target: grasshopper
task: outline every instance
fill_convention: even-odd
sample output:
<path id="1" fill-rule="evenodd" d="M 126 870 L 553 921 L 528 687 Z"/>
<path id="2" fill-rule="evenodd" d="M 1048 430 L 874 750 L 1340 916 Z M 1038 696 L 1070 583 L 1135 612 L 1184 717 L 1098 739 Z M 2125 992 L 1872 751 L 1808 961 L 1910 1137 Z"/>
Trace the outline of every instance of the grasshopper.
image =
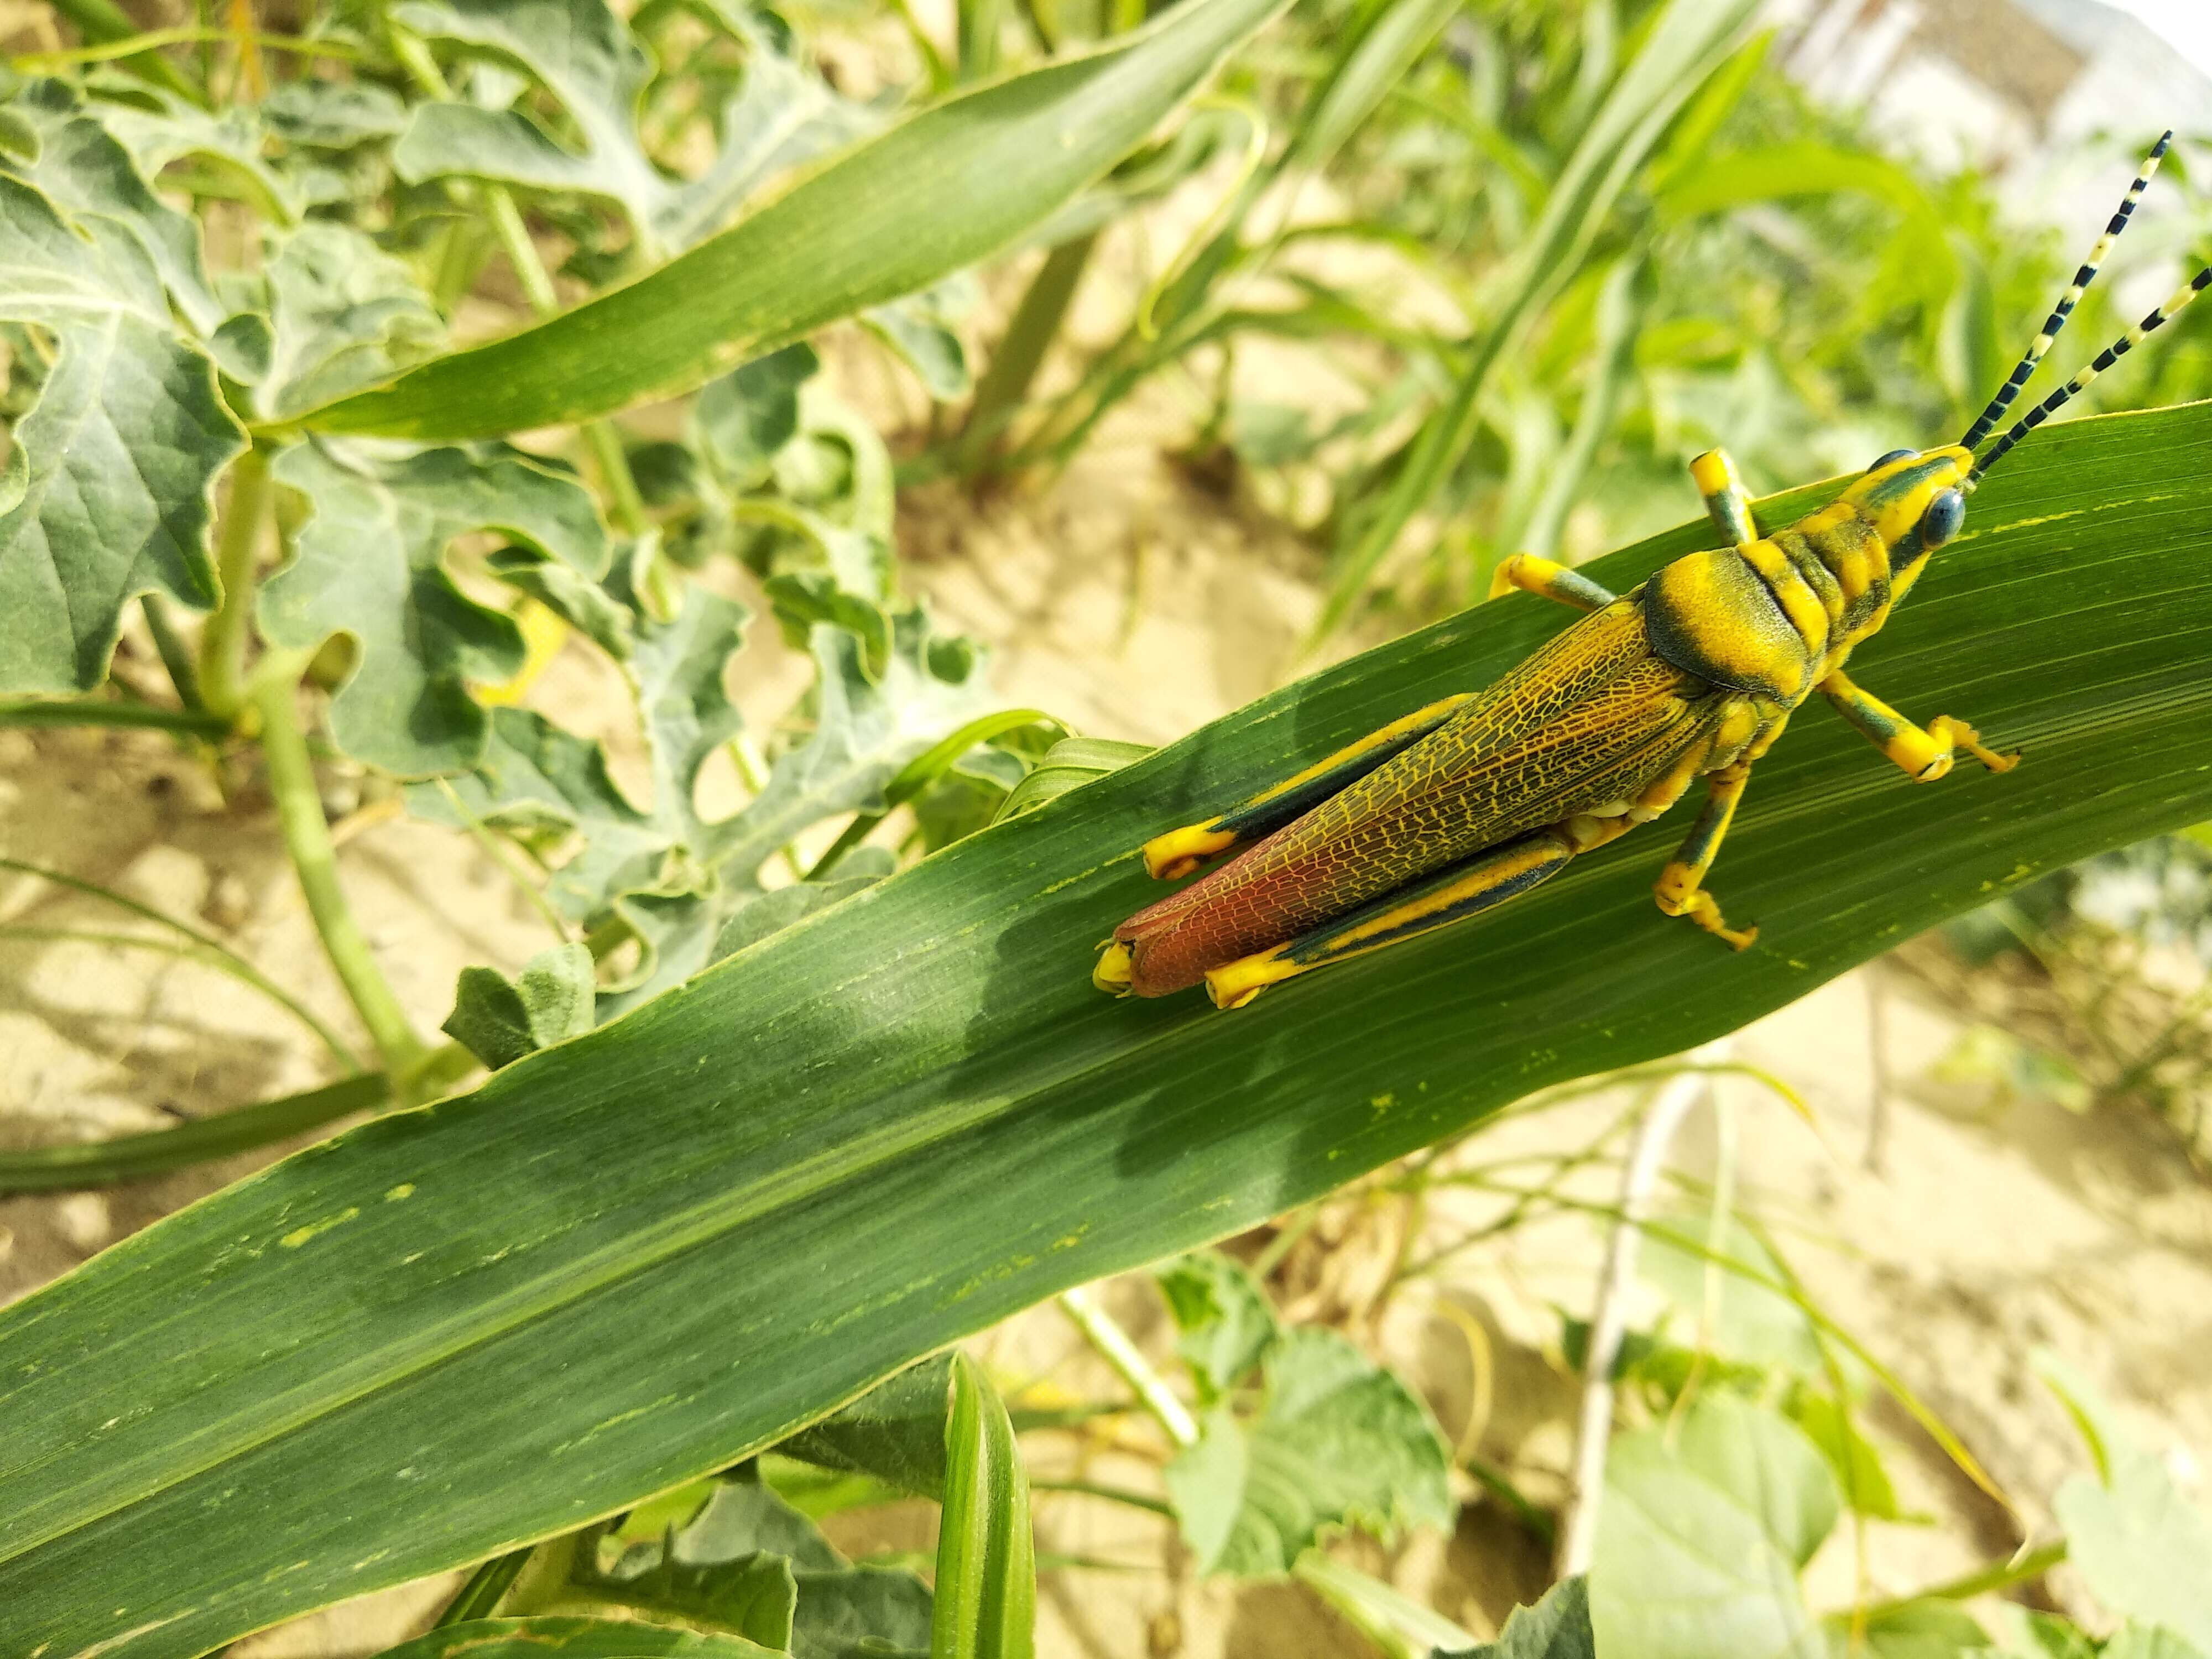
<path id="1" fill-rule="evenodd" d="M 2212 283 L 2209 268 L 2019 421 L 1978 459 L 1975 453 L 2027 383 L 2132 215 L 2172 137 L 2165 136 L 2014 371 L 1956 445 L 1884 454 L 1826 507 L 1762 537 L 1734 465 L 1722 450 L 1697 456 L 1689 468 L 1721 545 L 1679 558 L 1623 596 L 1567 568 L 1524 553 L 1504 562 L 1492 594 L 1522 589 L 1588 613 L 1483 691 L 1451 696 L 1408 714 L 1225 811 L 1146 842 L 1141 854 L 1152 877 L 1176 880 L 1223 854 L 1237 855 L 1123 922 L 1101 948 L 1093 983 L 1116 995 L 1162 996 L 1204 982 L 1216 1006 L 1242 1007 L 1280 980 L 1425 934 L 1516 897 L 1553 877 L 1574 859 L 1662 814 L 1703 778 L 1705 805 L 1655 886 L 1658 908 L 1744 950 L 1759 930 L 1731 927 L 1705 883 L 1756 763 L 1781 736 L 1792 713 L 1816 690 L 1915 783 L 1942 779 L 1962 751 L 1996 774 L 2020 760 L 1985 747 L 1973 726 L 1944 714 L 1921 726 L 1853 681 L 1844 666 L 1962 526 L 1967 497 L 2004 453 Z"/>

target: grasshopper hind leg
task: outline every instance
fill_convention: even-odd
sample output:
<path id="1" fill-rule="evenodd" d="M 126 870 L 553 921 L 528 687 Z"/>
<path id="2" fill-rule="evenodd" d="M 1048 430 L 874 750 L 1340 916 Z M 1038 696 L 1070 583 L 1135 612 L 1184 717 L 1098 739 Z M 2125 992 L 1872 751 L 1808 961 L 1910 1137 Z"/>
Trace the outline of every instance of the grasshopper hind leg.
<path id="1" fill-rule="evenodd" d="M 1282 828 L 1438 728 L 1471 699 L 1468 694 L 1455 694 L 1426 706 L 1350 744 L 1310 767 L 1251 797 L 1215 817 L 1171 830 L 1145 843 L 1141 851 L 1149 873 L 1159 879 L 1176 879 L 1192 873 L 1209 858 L 1248 845 Z"/>
<path id="2" fill-rule="evenodd" d="M 1334 962 L 1412 939 L 1515 898 L 1557 874 L 1574 856 L 1616 838 L 1635 825 L 1632 818 L 1578 817 L 1565 823 L 1515 838 L 1276 946 L 1215 968 L 1205 975 L 1208 994 L 1217 1007 L 1244 1007 L 1273 984 Z"/>

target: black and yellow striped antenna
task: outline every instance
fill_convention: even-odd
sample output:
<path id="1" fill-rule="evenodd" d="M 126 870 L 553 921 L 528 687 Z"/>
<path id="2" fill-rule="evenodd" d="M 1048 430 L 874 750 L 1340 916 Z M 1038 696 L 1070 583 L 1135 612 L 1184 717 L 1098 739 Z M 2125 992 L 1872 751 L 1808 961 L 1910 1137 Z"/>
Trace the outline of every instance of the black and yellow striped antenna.
<path id="1" fill-rule="evenodd" d="M 2016 422 L 1986 454 L 1979 458 L 1961 488 L 1970 492 L 1993 465 L 2026 435 L 2109 368 L 2150 333 L 2164 325 L 2212 283 L 2212 267 L 2207 267 L 2100 355 L 2093 362 Z"/>
<path id="2" fill-rule="evenodd" d="M 1979 444 L 1996 426 L 2052 344 L 2126 226 L 2169 147 L 2174 134 L 2168 129 L 2157 142 L 2101 237 L 2093 247 L 2044 325 L 2010 376 L 1960 441 L 1960 447 L 1971 450 Z"/>

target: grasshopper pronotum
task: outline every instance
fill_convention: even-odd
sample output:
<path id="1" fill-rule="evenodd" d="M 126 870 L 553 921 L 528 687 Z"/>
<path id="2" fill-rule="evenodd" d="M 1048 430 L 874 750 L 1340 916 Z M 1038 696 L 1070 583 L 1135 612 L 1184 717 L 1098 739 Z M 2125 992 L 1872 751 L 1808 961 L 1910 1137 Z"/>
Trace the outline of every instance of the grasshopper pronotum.
<path id="1" fill-rule="evenodd" d="M 1731 462 L 1720 450 L 1696 457 L 1690 471 L 1723 545 L 1679 558 L 1623 597 L 1557 563 L 1521 554 L 1504 562 L 1492 592 L 1517 587 L 1589 612 L 1483 691 L 1451 696 L 1407 715 L 1218 816 L 1147 842 L 1142 852 L 1152 876 L 1176 879 L 1225 852 L 1238 855 L 1121 924 L 1104 946 L 1093 981 L 1115 994 L 1164 995 L 1204 982 L 1218 1006 L 1240 1007 L 1280 979 L 1431 931 L 1524 893 L 1587 852 L 1667 811 L 1699 777 L 1709 786 L 1705 806 L 1656 884 L 1657 904 L 1741 950 L 1758 931 L 1729 927 L 1705 882 L 1753 765 L 1780 736 L 1792 712 L 1816 690 L 1916 782 L 1944 777 L 1960 750 L 2000 773 L 2019 760 L 1984 747 L 1972 726 L 1946 714 L 1920 726 L 1854 683 L 1843 671 L 1853 648 L 1879 630 L 1936 550 L 1957 534 L 1978 482 L 2020 440 L 2212 283 L 2209 268 L 2018 422 L 1978 460 L 1974 453 L 2027 382 L 2130 216 L 2172 137 L 2166 134 L 2010 378 L 1956 445 L 1885 454 L 1826 507 L 1761 538 Z"/>

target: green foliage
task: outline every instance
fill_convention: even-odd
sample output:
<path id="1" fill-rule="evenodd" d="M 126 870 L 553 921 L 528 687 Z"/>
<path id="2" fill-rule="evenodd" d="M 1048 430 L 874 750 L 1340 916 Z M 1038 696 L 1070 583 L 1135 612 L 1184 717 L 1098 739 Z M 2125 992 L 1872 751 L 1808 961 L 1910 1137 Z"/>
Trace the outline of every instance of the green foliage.
<path id="1" fill-rule="evenodd" d="M 946 1479 L 946 1428 L 951 1360 L 940 1356 L 901 1371 L 853 1402 L 780 1444 L 779 1452 L 833 1469 L 874 1476 L 905 1491 L 941 1499 Z"/>
<path id="2" fill-rule="evenodd" d="M 293 560 L 262 588 L 258 614 L 262 631 L 272 644 L 311 653 L 339 631 L 353 641 L 358 665 L 331 700 L 331 733 L 356 758 L 401 776 L 459 771 L 479 763 L 490 737 L 490 720 L 468 684 L 507 681 L 523 667 L 524 643 L 514 621 L 465 597 L 442 566 L 454 539 L 483 530 L 516 538 L 519 554 L 561 563 L 584 578 L 604 574 L 611 552 L 590 495 L 564 471 L 501 447 L 474 453 L 449 447 L 388 459 L 364 454 L 343 458 L 313 441 L 285 450 L 271 470 L 276 483 L 306 498 L 307 514 L 292 535 Z"/>
<path id="3" fill-rule="evenodd" d="M 204 341 L 222 316 L 202 264 L 197 228 L 149 191 L 125 151 L 62 86 L 37 82 L 10 100 L 27 149 L 0 154 L 0 319 L 35 327 L 45 338 L 16 332 L 36 368 L 37 399 L 16 421 L 0 494 L 0 690 L 89 690 L 105 679 L 125 605 L 149 592 L 199 610 L 213 605 L 219 586 L 206 546 L 213 482 L 245 443 L 240 422 L 223 402 Z M 194 318 L 198 338 L 183 334 L 172 319 Z"/>
<path id="4" fill-rule="evenodd" d="M 464 968 L 458 983 L 455 1006 L 441 1027 L 492 1070 L 592 1028 L 596 971 L 589 951 L 580 945 L 566 945 L 537 953 L 513 981 L 488 967 Z"/>
<path id="5" fill-rule="evenodd" d="M 777 199 L 641 278 L 532 329 L 443 358 L 304 417 L 313 429 L 434 440 L 483 438 L 548 422 L 592 419 L 651 398 L 678 394 L 837 319 L 921 289 L 1007 246 L 1108 169 L 1211 74 L 1223 56 L 1279 10 L 1285 0 L 1209 0 L 1175 10 L 1125 43 L 994 83 L 921 112 L 822 167 Z"/>
<path id="6" fill-rule="evenodd" d="M 2045 1355 L 2038 1367 L 2083 1428 L 2098 1473 L 2075 1475 L 2059 1490 L 2054 1508 L 2069 1541 L 2069 1559 L 2101 1603 L 2129 1620 L 2129 1627 L 2106 1652 L 2119 1650 L 2138 1659 L 2179 1659 L 2212 1654 L 2212 1521 L 2200 1505 L 2178 1490 L 2162 1462 L 2137 1445 L 2093 1389 L 2057 1359 Z"/>
<path id="7" fill-rule="evenodd" d="M 727 1634 L 711 1634 L 636 1621 L 544 1615 L 531 1618 L 473 1620 L 446 1626 L 384 1652 L 379 1659 L 535 1659 L 544 1655 L 563 1659 L 770 1659 L 774 1650 Z"/>
<path id="8" fill-rule="evenodd" d="M 951 1401 L 944 1433 L 945 1486 L 935 1580 L 935 1606 L 927 1651 L 931 1659 L 1030 1659 L 1034 1640 L 1036 1572 L 1027 1479 L 1006 1407 L 972 1358 L 956 1352 L 951 1365 Z"/>
<path id="9" fill-rule="evenodd" d="M 283 80 L 256 105 L 146 51 L 72 79 L 0 82 L 0 338 L 10 443 L 0 473 L 0 690 L 90 690 L 136 599 L 211 614 L 196 674 L 158 604 L 147 608 L 180 704 L 141 721 L 269 756 L 278 819 L 334 965 L 375 1037 L 384 1068 L 239 1113 L 104 1147 L 0 1163 L 0 1187 L 143 1173 L 269 1140 L 386 1100 L 414 1104 L 468 1063 L 499 1074 L 475 1094 L 374 1122 L 147 1232 L 0 1318 L 6 1415 L 34 1455 L 0 1475 L 0 1594 L 58 1652 L 198 1653 L 289 1613 L 493 1552 L 448 1618 L 401 1659 L 1018 1654 L 1030 1650 L 1036 1568 L 1015 1422 L 972 1360 L 913 1358 L 1066 1284 L 1164 1255 L 1324 1189 L 1547 1079 L 1679 1046 L 1685 999 L 1715 1030 L 1817 982 L 1930 914 L 2132 833 L 2203 812 L 2162 754 L 2201 749 L 2200 585 L 2161 586 L 2205 507 L 2200 414 L 2051 434 L 1978 502 L 1887 658 L 1908 696 L 1972 684 L 1977 714 L 2036 740 L 2037 765 L 1994 830 L 1985 796 L 1903 804 L 1808 748 L 1746 816 L 1737 864 L 1780 951 L 1730 964 L 1638 906 L 1645 872 L 1595 860 L 1505 917 L 1222 1020 L 1194 1007 L 1112 1006 L 1082 985 L 1083 946 L 1140 898 L 1128 848 L 1441 690 L 1494 676 L 1548 626 L 1522 607 L 1458 621 L 1148 756 L 1005 708 L 973 643 L 939 633 L 899 590 L 892 460 L 805 336 L 849 319 L 894 350 L 941 402 L 971 378 L 956 324 L 978 259 L 1033 238 L 1054 250 L 955 442 L 951 465 L 1020 464 L 1069 453 L 1120 398 L 1160 369 L 1248 336 L 1355 344 L 1371 405 L 1332 425 L 1225 393 L 1209 434 L 1264 471 L 1326 464 L 1345 616 L 1416 516 L 1468 520 L 1443 592 L 1513 546 L 1574 540 L 1566 520 L 1587 475 L 1612 523 L 1649 526 L 1652 473 L 1693 441 L 1749 434 L 1754 478 L 1795 478 L 1808 454 L 1861 459 L 1882 424 L 1945 416 L 1990 380 L 2017 313 L 2040 301 L 2040 260 L 1993 230 L 1978 186 L 1934 186 L 1765 85 L 1741 0 L 1554 9 L 1431 0 L 1309 9 L 1323 48 L 1237 71 L 1234 106 L 1141 143 L 1281 0 L 1189 0 L 1133 33 L 1134 17 L 1031 8 L 1041 39 L 1109 39 L 1087 55 L 985 78 L 1013 57 L 1014 19 L 960 8 L 959 75 L 975 89 L 917 112 L 836 92 L 785 19 L 731 1 L 401 0 L 315 24 L 351 78 Z M 1842 1507 L 1896 1519 L 1896 1498 L 1815 1333 L 1788 1298 L 1731 1284 L 1716 1353 L 1656 1336 L 1624 1366 L 1680 1431 L 1625 1437 L 1592 1586 L 1610 1646 L 1662 1656 L 1829 1650 L 1939 1656 L 1982 1644 L 1978 1623 L 1937 1595 L 1817 1620 L 1795 1587 Z M 1339 1335 L 1279 1325 L 1243 1269 L 1210 1253 L 1161 1269 L 1203 1430 L 1164 1479 L 1207 1571 L 1291 1572 L 1392 1643 L 1459 1650 L 1465 1634 L 1320 1552 L 1337 1531 L 1453 1516 L 1448 1455 L 1419 1399 Z M 447 1030 L 459 1045 L 425 1056 L 345 910 L 301 720 L 530 880 L 562 940 L 513 978 L 464 972 Z M 2086 1403 L 2100 1470 L 2059 1504 L 2083 1576 L 2124 1623 L 2108 1654 L 2212 1656 L 2203 1516 Z M 1094 236 L 1224 156 L 1233 197 L 1147 297 L 1144 316 L 1010 449 L 1008 428 L 1080 279 Z M 1464 330 L 1401 319 L 1297 267 L 1306 231 L 1253 228 L 1263 198 L 1328 173 L 1359 216 L 1329 233 L 1413 246 Z M 750 1455 L 796 1493 L 808 1463 L 838 1473 L 816 1508 L 915 1492 L 942 1501 L 935 1602 L 906 1571 L 844 1561 Z M 633 799 L 598 744 L 521 704 L 564 629 L 620 677 L 635 701 L 648 787 Z M 723 580 L 757 581 L 808 688 L 779 720 L 744 731 L 726 686 L 750 616 Z M 1578 1579 L 1475 1652 L 1588 1659 L 1591 1616 Z M 463 303 L 496 252 L 539 320 L 486 344 Z M 1764 246 L 1739 210 L 1778 209 L 1818 255 L 1814 305 L 1777 302 L 1800 248 Z M 1909 845 L 1916 871 L 1833 874 L 1837 848 Z M 652 443 L 601 418 L 697 391 Z M 1680 1308 L 1702 1306 L 1709 1265 L 1655 1247 Z M 2123 696 L 2141 749 L 2115 753 L 2084 714 Z M 488 1618 L 513 1597 L 643 1616 Z M 2023 1615 L 2018 1636 L 2047 1653 L 2087 1651 L 2079 1632 Z M 64 9 L 89 37 L 129 38 L 104 0 Z M 741 805 L 702 808 L 705 775 L 726 755 Z M 1775 1276 L 1756 1238 L 1717 1237 L 1735 1264 Z M 1680 532 L 1623 556 L 1613 580 L 1688 544 Z"/>
<path id="10" fill-rule="evenodd" d="M 1170 1465 L 1165 1478 L 1184 1533 L 1205 1571 L 1255 1577 L 1282 1572 L 1329 1527 L 1352 1523 L 1389 1539 L 1405 1525 L 1448 1525 L 1454 1510 L 1446 1483 L 1448 1458 L 1426 1412 L 1402 1384 L 1334 1332 L 1307 1330 L 1288 1337 L 1266 1367 L 1266 1405 L 1256 1416 L 1243 1420 L 1227 1407 L 1217 1407 L 1201 1419 L 1201 1439 Z"/>
<path id="11" fill-rule="evenodd" d="M 1712 1659 L 1807 1652 L 1815 1638 L 1811 1616 L 1790 1591 L 1796 1576 L 1837 1520 L 1841 1503 L 1833 1476 L 1817 1448 L 1784 1418 L 1724 1394 L 1701 1397 L 1669 1431 L 1656 1429 L 1621 1437 L 1611 1447 L 1591 1586 L 1591 1619 L 1600 1643 L 1610 1651 Z"/>
<path id="12" fill-rule="evenodd" d="M 748 1470 L 718 1481 L 699 1512 L 663 1537 L 631 1544 L 603 1566 L 597 1534 L 586 1531 L 564 1594 L 627 1606 L 656 1616 L 746 1638 L 797 1659 L 860 1659 L 860 1655 L 919 1655 L 928 1650 L 932 1597 L 919 1578 L 903 1570 L 848 1564 L 829 1545 L 813 1524 Z"/>
<path id="13" fill-rule="evenodd" d="M 1238 1263 L 1216 1251 L 1201 1251 L 1176 1259 L 1152 1271 L 1179 1331 L 1178 1352 L 1193 1381 L 1201 1405 L 1209 1405 L 1231 1393 L 1274 1351 L 1282 1337 L 1272 1308 L 1258 1285 Z"/>
<path id="14" fill-rule="evenodd" d="M 1587 1581 L 1578 1577 L 1564 1580 L 1548 1591 L 1535 1607 L 1517 1608 L 1508 1618 L 1498 1641 L 1438 1659 L 1594 1659 L 1595 1650 Z"/>

